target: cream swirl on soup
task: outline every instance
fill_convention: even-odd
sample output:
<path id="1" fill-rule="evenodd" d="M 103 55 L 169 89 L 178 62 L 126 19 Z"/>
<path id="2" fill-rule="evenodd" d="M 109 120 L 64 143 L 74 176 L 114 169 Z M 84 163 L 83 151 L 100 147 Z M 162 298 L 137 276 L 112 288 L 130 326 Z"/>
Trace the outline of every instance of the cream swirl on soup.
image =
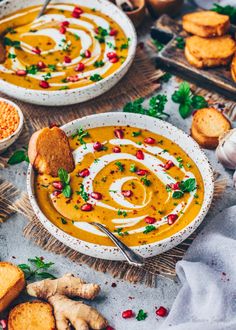
<path id="1" fill-rule="evenodd" d="M 0 78 L 23 87 L 35 89 L 61 90 L 85 86 L 101 80 L 113 73 L 120 67 L 125 60 L 128 52 L 129 42 L 120 26 L 106 15 L 94 9 L 66 4 L 53 4 L 48 6 L 47 12 L 41 17 L 36 19 L 39 7 L 32 7 L 16 12 L 16 13 L 4 18 L 0 22 L 0 32 L 6 32 L 4 42 L 7 49 L 7 59 L 0 67 Z"/>

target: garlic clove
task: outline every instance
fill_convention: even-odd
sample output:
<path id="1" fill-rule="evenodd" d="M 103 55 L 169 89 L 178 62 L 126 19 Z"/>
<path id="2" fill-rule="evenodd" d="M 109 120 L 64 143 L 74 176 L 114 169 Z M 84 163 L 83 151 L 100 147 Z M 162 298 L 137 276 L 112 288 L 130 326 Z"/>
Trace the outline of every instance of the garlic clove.
<path id="1" fill-rule="evenodd" d="M 233 182 L 235 189 L 236 187 L 236 170 L 233 175 Z"/>
<path id="2" fill-rule="evenodd" d="M 219 138 L 219 144 L 216 150 L 216 155 L 220 163 L 225 167 L 229 169 L 236 169 L 236 129 L 232 129 L 228 131 L 225 134 Z"/>

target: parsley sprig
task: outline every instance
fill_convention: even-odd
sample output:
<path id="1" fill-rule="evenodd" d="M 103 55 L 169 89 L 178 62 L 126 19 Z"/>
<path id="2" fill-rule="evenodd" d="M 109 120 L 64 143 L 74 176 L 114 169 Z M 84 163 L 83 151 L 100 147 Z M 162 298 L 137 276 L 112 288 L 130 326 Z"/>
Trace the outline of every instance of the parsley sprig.
<path id="1" fill-rule="evenodd" d="M 186 82 L 184 82 L 179 85 L 179 89 L 173 93 L 172 97 L 172 101 L 179 104 L 179 112 L 182 117 L 182 118 L 186 118 L 190 115 L 193 110 L 200 109 L 208 106 L 208 104 L 204 97 L 199 95 L 195 95 L 191 92 L 190 85 Z"/>
<path id="2" fill-rule="evenodd" d="M 82 184 L 80 184 L 80 190 L 75 192 L 78 194 L 76 195 L 80 195 L 85 202 L 87 202 L 89 198 L 89 194 L 84 190 L 84 185 Z"/>
<path id="3" fill-rule="evenodd" d="M 70 176 L 66 170 L 62 168 L 61 167 L 58 171 L 58 176 L 63 185 L 63 189 L 62 191 L 63 195 L 67 198 L 70 198 L 72 194 L 72 190 L 70 184 Z"/>
<path id="4" fill-rule="evenodd" d="M 8 162 L 9 165 L 13 165 L 18 164 L 24 161 L 27 161 L 25 162 L 29 163 L 29 159 L 27 151 L 27 148 L 22 148 L 25 150 L 18 150 L 13 153 L 9 159 Z"/>
<path id="5" fill-rule="evenodd" d="M 52 266 L 55 264 L 51 262 L 45 263 L 47 262 L 44 262 L 43 258 L 39 257 L 35 257 L 34 259 L 29 258 L 28 260 L 30 264 L 19 264 L 18 267 L 24 272 L 26 281 L 27 280 L 32 279 L 46 279 L 48 278 L 53 279 L 57 278 L 55 276 L 47 271 Z"/>
<path id="6" fill-rule="evenodd" d="M 210 10 L 217 12 L 217 13 L 229 16 L 230 20 L 230 21 L 232 24 L 236 24 L 236 7 L 230 6 L 232 5 L 221 6 L 220 4 L 214 3 L 213 6 L 214 7 Z"/>
<path id="7" fill-rule="evenodd" d="M 145 312 L 141 309 L 140 311 L 139 309 L 138 315 L 136 317 L 137 320 L 140 321 L 145 320 L 147 317 L 147 313 Z"/>
<path id="8" fill-rule="evenodd" d="M 88 131 L 83 131 L 85 130 L 81 127 L 78 129 L 77 129 L 76 133 L 72 135 L 72 139 L 74 139 L 76 136 L 81 145 L 84 145 L 84 149 L 86 149 L 86 141 L 85 143 L 84 138 L 90 137 L 90 135 Z"/>
<path id="9" fill-rule="evenodd" d="M 151 98 L 149 102 L 149 106 L 150 107 L 146 108 L 143 106 L 144 98 L 140 98 L 126 104 L 123 109 L 124 112 L 135 113 L 142 114 L 161 119 L 165 118 L 169 116 L 168 114 L 164 112 L 165 106 L 167 102 L 167 96 L 163 94 L 158 94 L 158 95 Z"/>

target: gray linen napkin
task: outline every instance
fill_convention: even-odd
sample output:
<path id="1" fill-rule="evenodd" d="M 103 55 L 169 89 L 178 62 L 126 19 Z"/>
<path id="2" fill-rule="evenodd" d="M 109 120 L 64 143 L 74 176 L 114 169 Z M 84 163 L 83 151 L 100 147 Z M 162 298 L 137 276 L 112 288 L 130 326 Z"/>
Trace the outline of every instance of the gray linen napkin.
<path id="1" fill-rule="evenodd" d="M 233 206 L 218 214 L 203 230 L 194 241 L 183 260 L 177 263 L 176 270 L 182 286 L 168 316 L 159 329 L 164 330 L 168 329 L 175 330 L 236 330 L 236 206 Z"/>

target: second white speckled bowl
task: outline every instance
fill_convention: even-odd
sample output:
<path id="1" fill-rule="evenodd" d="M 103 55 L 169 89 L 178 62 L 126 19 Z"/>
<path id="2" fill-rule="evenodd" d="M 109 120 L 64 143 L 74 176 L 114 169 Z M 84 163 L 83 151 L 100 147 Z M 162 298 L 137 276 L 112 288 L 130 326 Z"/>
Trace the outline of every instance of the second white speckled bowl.
<path id="1" fill-rule="evenodd" d="M 180 146 L 192 159 L 198 167 L 203 179 L 205 195 L 200 212 L 190 224 L 182 230 L 167 238 L 157 242 L 133 247 L 133 250 L 145 257 L 150 257 L 164 252 L 174 247 L 190 236 L 203 220 L 208 211 L 212 200 L 214 188 L 213 172 L 206 156 L 197 143 L 189 136 L 181 130 L 164 121 L 141 115 L 118 112 L 108 113 L 94 115 L 75 120 L 61 127 L 69 137 L 79 128 L 82 127 L 85 129 L 119 125 L 123 126 L 130 125 L 130 126 L 148 130 L 161 135 L 171 140 Z M 82 253 L 95 257 L 112 260 L 124 260 L 123 256 L 117 247 L 112 247 L 89 243 L 78 239 L 64 232 L 53 224 L 42 212 L 39 207 L 35 196 L 34 185 L 34 171 L 31 165 L 29 167 L 27 177 L 27 188 L 31 204 L 37 216 L 46 229 L 56 238 L 63 243 L 73 249 Z"/>
<path id="2" fill-rule="evenodd" d="M 19 86 L 17 86 L 2 80 L 0 82 L 0 91 L 8 95 L 26 102 L 47 106 L 59 106 L 80 103 L 94 98 L 104 93 L 110 89 L 126 74 L 134 59 L 136 51 L 137 39 L 135 30 L 133 25 L 129 18 L 116 6 L 107 0 L 86 0 L 86 4 L 84 0 L 53 0 L 52 3 L 66 3 L 79 5 L 94 8 L 106 14 L 121 26 L 127 36 L 130 40 L 128 54 L 127 58 L 123 64 L 121 65 L 119 69 L 109 76 L 93 84 L 78 88 L 66 90 L 52 91 L 27 89 Z M 0 25 L 2 16 L 11 14 L 20 9 L 26 8 L 30 6 L 42 4 L 42 0 L 31 0 L 30 2 L 27 0 L 3 0 L 0 4 Z"/>

